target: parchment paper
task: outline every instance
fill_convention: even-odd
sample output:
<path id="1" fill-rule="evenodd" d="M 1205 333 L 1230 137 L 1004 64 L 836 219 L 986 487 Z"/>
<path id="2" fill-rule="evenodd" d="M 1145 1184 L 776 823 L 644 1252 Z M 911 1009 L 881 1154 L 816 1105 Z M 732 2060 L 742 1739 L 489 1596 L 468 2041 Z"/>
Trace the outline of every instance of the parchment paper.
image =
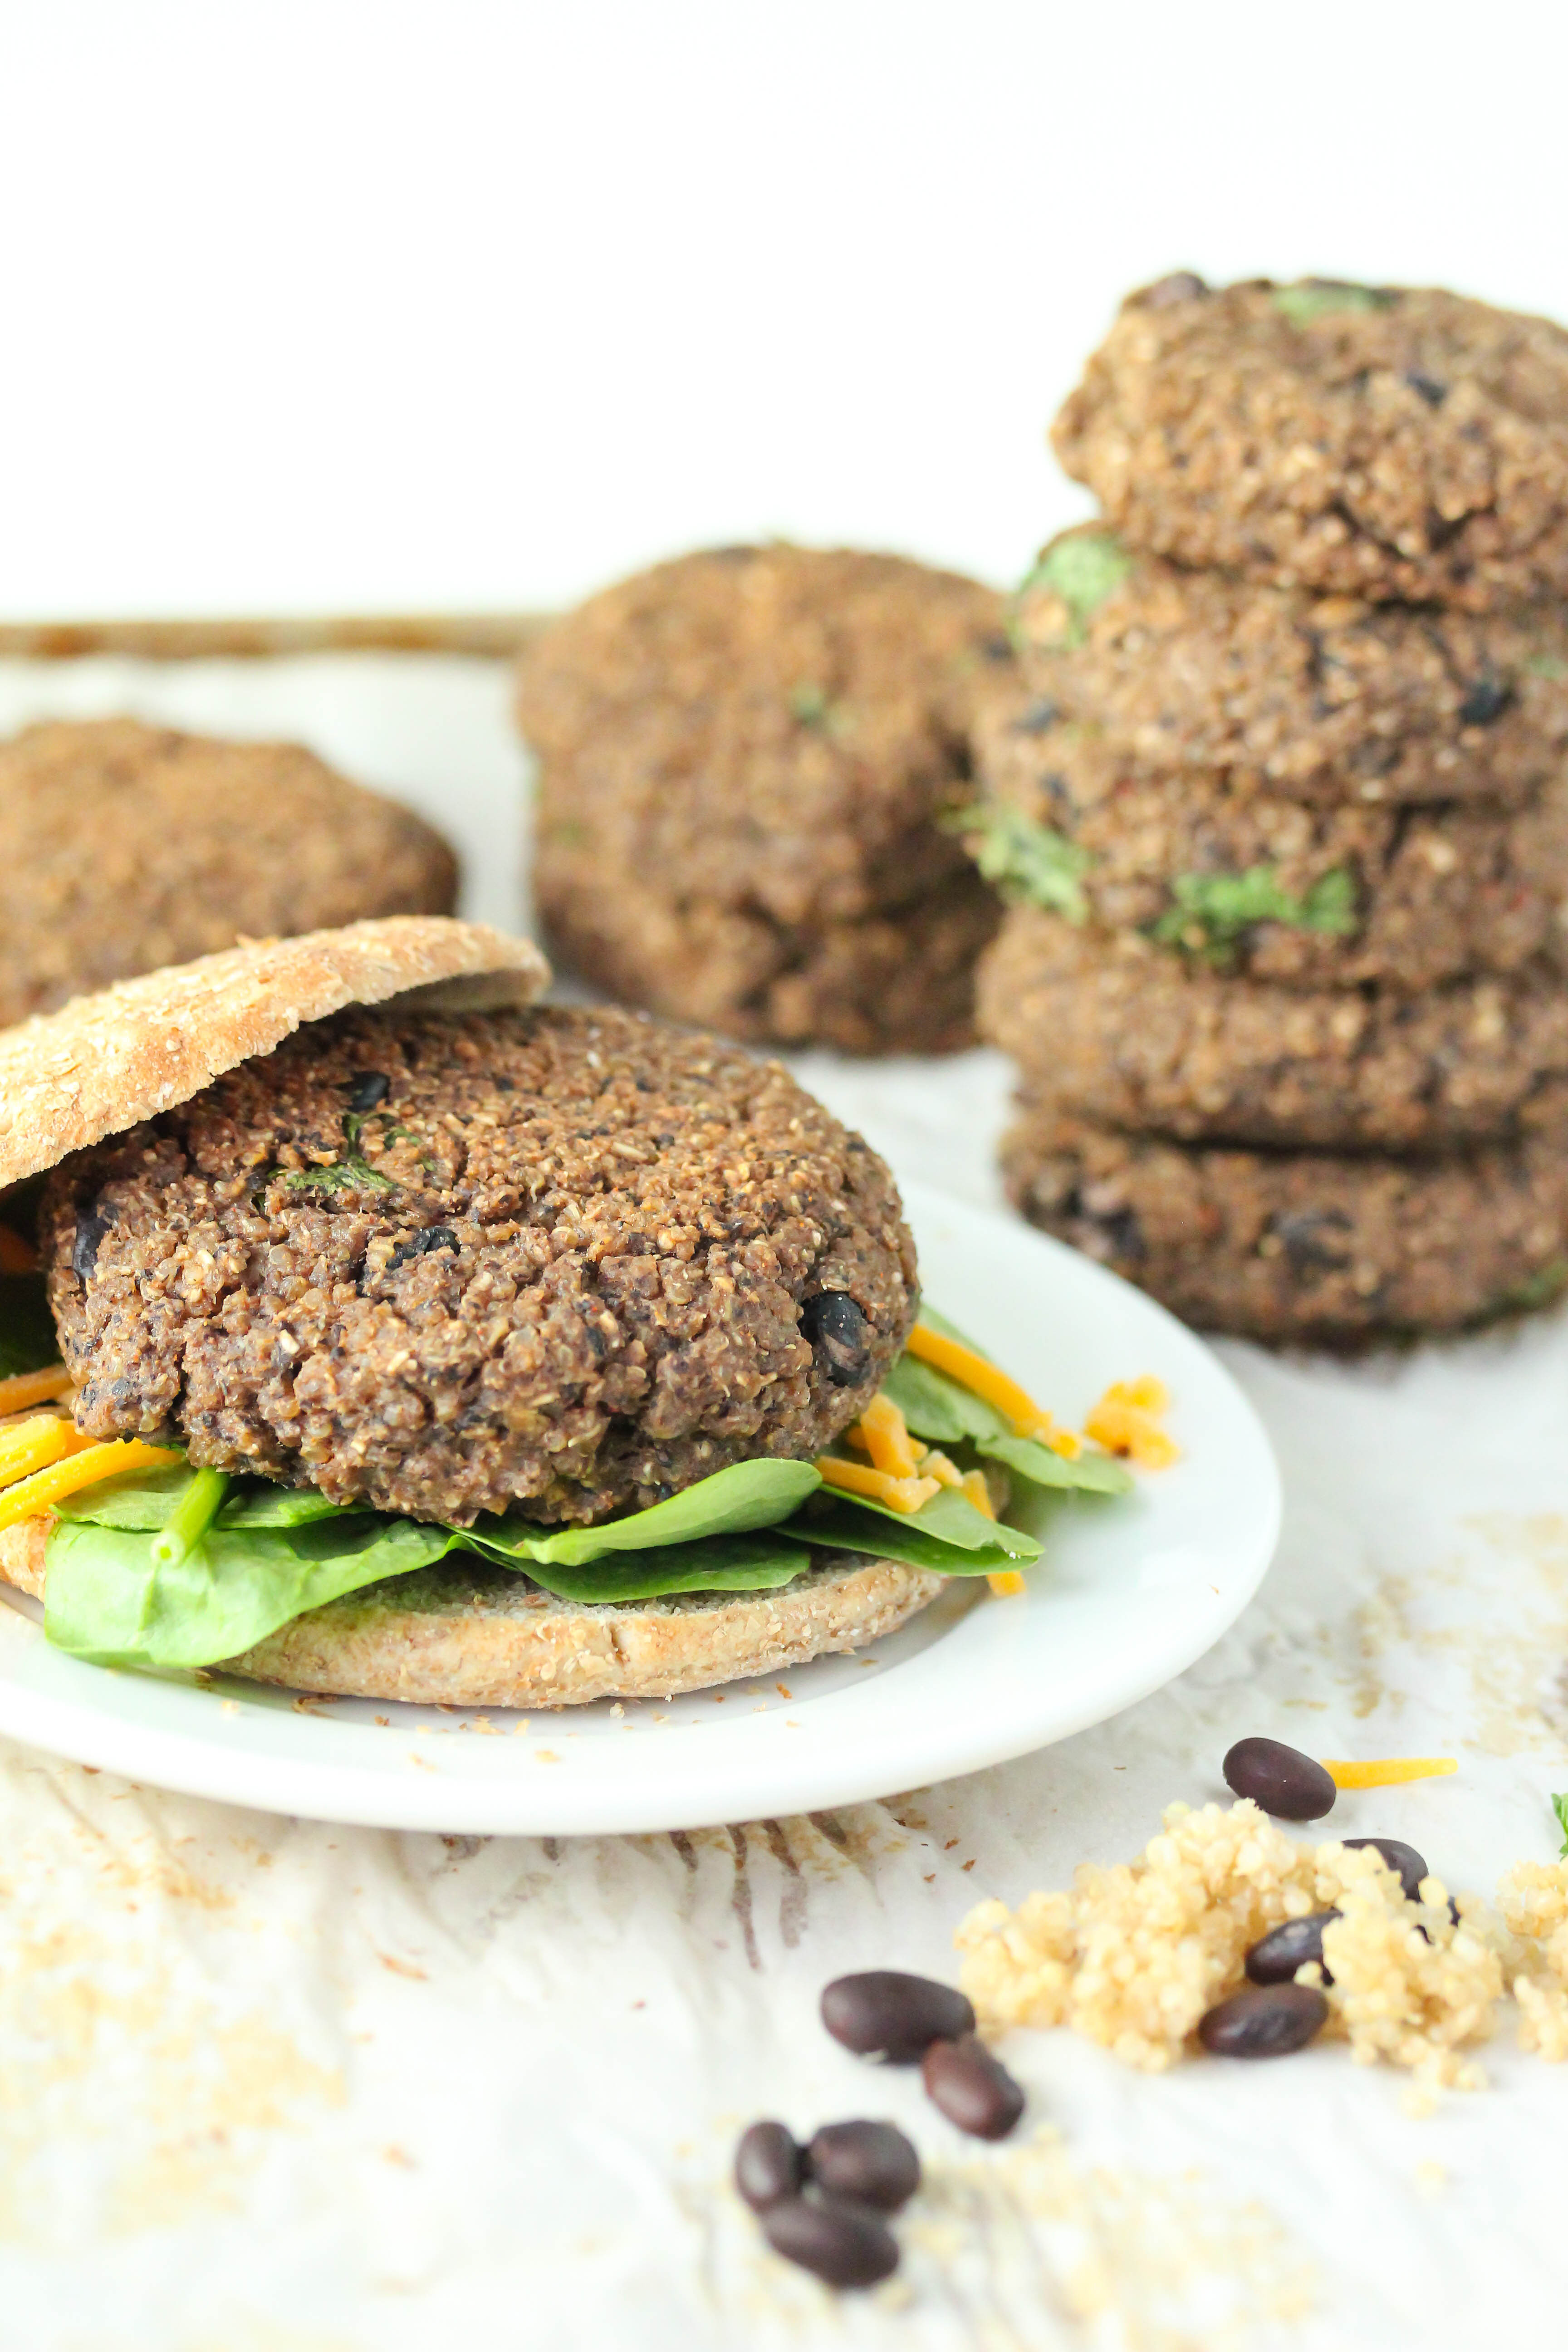
<path id="1" fill-rule="evenodd" d="M 1515 2051 L 1509 2020 L 1485 2058 L 1492 2086 L 1413 2119 L 1395 2073 L 1355 2068 L 1341 2045 L 1257 2068 L 1208 2061 L 1144 2079 L 1065 2034 L 1014 2034 L 1004 2053 L 1031 2095 L 1026 2126 L 998 2150 L 962 2139 L 903 2074 L 867 2069 L 830 2042 L 815 2018 L 820 1985 L 847 1968 L 887 1962 L 952 1974 L 951 1932 L 973 1901 L 1066 1883 L 1077 1861 L 1132 1855 L 1170 1799 L 1223 1797 L 1218 1759 L 1244 1732 L 1269 1732 L 1325 1754 L 1454 1753 L 1456 1778 L 1340 1800 L 1333 1828 L 1410 1839 L 1452 1885 L 1490 1892 L 1509 1862 L 1556 1853 L 1547 1793 L 1568 1779 L 1568 1320 L 1561 1313 L 1498 1335 L 1349 1365 L 1222 1349 L 1265 1416 L 1286 1472 L 1287 1534 L 1261 1597 L 1222 1645 L 1168 1689 L 1101 1728 L 998 1770 L 848 1811 L 671 1838 L 540 1842 L 356 1833 L 167 1796 L 0 1745 L 0 2345 L 30 2352 L 426 2352 L 432 2346 L 645 2347 L 685 2352 L 812 2345 L 985 2352 L 1351 2352 L 1565 2339 L 1563 2186 L 1568 2074 Z M 466 853 L 472 913 L 518 922 L 523 761 L 506 728 L 506 678 L 495 665 L 426 656 L 341 656 L 269 663 L 0 665 L 0 730 L 37 715 L 126 709 L 237 733 L 294 735 L 443 822 Z M 872 2297 L 837 2301 L 767 2255 L 725 2181 L 735 2131 L 763 2112 L 796 2126 L 861 2113 L 898 2117 L 923 2150 L 928 2185 L 901 2223 L 904 2270 Z M 941 1065 L 799 1062 L 805 1077 L 909 1175 L 994 1203 L 991 1153 L 1007 1088 L 1000 1059 L 982 1053 Z"/>

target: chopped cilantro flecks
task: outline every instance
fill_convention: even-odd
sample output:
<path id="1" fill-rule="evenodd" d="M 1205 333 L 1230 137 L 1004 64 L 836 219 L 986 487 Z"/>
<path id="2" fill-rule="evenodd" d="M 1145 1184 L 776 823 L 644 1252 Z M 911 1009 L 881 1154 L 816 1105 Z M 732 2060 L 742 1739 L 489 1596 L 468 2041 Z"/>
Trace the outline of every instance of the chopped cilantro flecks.
<path id="1" fill-rule="evenodd" d="M 1358 928 L 1355 882 L 1349 869 L 1336 867 L 1321 877 L 1301 898 L 1280 888 L 1274 867 L 1264 864 L 1237 874 L 1183 874 L 1172 879 L 1173 904 L 1151 928 L 1150 936 L 1155 940 L 1223 965 L 1233 957 L 1238 940 L 1254 925 L 1271 920 L 1296 929 L 1343 937 Z"/>
<path id="2" fill-rule="evenodd" d="M 310 1189 L 331 1192 L 361 1188 L 387 1192 L 395 1189 L 393 1181 L 374 1169 L 359 1155 L 352 1153 L 334 1162 L 286 1172 L 281 1179 L 288 1189 L 298 1191 Z"/>
<path id="3" fill-rule="evenodd" d="M 1017 591 L 1017 603 L 1039 589 L 1048 590 L 1065 605 L 1069 622 L 1062 645 L 1072 648 L 1083 643 L 1089 619 L 1110 597 L 1132 570 L 1132 559 L 1110 532 L 1088 531 L 1058 539 L 1047 549 Z"/>
<path id="4" fill-rule="evenodd" d="M 1393 307 L 1394 296 L 1385 292 L 1355 284 L 1310 279 L 1276 289 L 1272 296 L 1273 305 L 1295 325 L 1305 326 L 1326 315 L 1347 312 L 1371 312 Z"/>
<path id="5" fill-rule="evenodd" d="M 1032 904 L 1057 912 L 1076 924 L 1088 920 L 1089 906 L 1079 878 L 1092 862 L 1090 855 L 1059 833 L 1005 803 L 984 803 L 953 812 L 943 822 L 962 835 L 983 877 L 1011 902 Z"/>
<path id="6" fill-rule="evenodd" d="M 346 1149 L 339 1160 L 283 1173 L 282 1181 L 288 1189 L 331 1192 L 366 1188 L 385 1192 L 397 1189 L 394 1180 L 370 1165 L 360 1148 L 361 1135 L 371 1119 L 382 1122 L 380 1141 L 384 1150 L 400 1139 L 420 1144 L 423 1139 L 413 1130 L 393 1119 L 392 1114 L 374 1107 L 374 1097 L 367 1093 L 368 1107 L 362 1110 L 350 1109 L 341 1122 Z"/>
<path id="7" fill-rule="evenodd" d="M 1568 1858 L 1568 1792 L 1552 1794 L 1551 1802 L 1559 1826 L 1563 1832 L 1563 1843 L 1560 1851 L 1562 1857 Z"/>
<path id="8" fill-rule="evenodd" d="M 847 705 L 830 697 L 821 686 L 804 681 L 791 690 L 788 700 L 791 716 L 800 724 L 838 740 L 850 732 L 853 725 L 852 714 Z"/>
<path id="9" fill-rule="evenodd" d="M 1559 1256 L 1495 1296 L 1486 1310 L 1489 1317 L 1533 1312 L 1552 1303 L 1568 1286 L 1568 1258 Z"/>
<path id="10" fill-rule="evenodd" d="M 1538 653 L 1527 656 L 1521 666 L 1528 674 L 1552 680 L 1560 680 L 1568 676 L 1568 665 L 1559 656 L 1547 653 Z"/>

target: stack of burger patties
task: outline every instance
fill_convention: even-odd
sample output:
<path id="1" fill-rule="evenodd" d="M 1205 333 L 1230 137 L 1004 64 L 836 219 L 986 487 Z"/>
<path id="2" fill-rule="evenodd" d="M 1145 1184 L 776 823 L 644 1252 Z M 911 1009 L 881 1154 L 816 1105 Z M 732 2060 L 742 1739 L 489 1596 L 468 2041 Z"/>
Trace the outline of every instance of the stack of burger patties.
<path id="1" fill-rule="evenodd" d="M 1214 291 L 1186 273 L 1131 297 L 1054 427 L 1063 466 L 1097 493 L 1106 517 L 1051 542 L 1021 594 L 1015 622 L 1027 693 L 987 726 L 970 846 L 1013 906 L 981 974 L 981 1026 L 1022 1066 L 1017 1117 L 1003 1152 L 1017 1205 L 1200 1324 L 1281 1340 L 1443 1328 L 1547 1302 L 1568 1276 L 1568 332 L 1443 292 L 1256 282 Z"/>

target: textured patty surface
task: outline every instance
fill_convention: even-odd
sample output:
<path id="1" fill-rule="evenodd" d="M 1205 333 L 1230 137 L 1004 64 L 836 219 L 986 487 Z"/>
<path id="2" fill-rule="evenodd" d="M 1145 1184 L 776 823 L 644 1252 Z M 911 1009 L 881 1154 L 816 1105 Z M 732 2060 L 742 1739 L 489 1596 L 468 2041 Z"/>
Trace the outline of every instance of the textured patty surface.
<path id="1" fill-rule="evenodd" d="M 446 842 L 411 812 L 341 777 L 302 747 L 203 739 L 121 719 L 37 725 L 0 747 L 0 805 L 10 849 L 0 880 L 0 1023 L 11 1023 L 113 982 L 232 946 L 239 938 L 290 935 L 394 913 L 451 913 L 457 899 L 457 865 Z"/>
<path id="2" fill-rule="evenodd" d="M 658 567 L 601 594 L 545 634 L 519 671 L 518 717 L 541 761 L 535 880 L 541 906 L 559 952 L 598 981 L 669 1013 L 712 1022 L 748 1038 L 822 1039 L 858 1051 L 962 1044 L 969 1034 L 969 966 L 995 912 L 938 818 L 967 795 L 973 715 L 1012 664 L 996 594 L 973 582 L 889 556 L 775 546 L 699 553 Z"/>
<path id="3" fill-rule="evenodd" d="M 182 1108 L 65 1162 L 48 1181 L 40 1230 L 61 1346 L 79 1385 L 78 1423 L 99 1437 L 153 1431 L 183 1439 L 195 1463 L 314 1485 L 333 1499 L 460 1522 L 515 1504 L 541 1520 L 584 1520 L 661 1497 L 730 1463 L 756 1455 L 809 1457 L 858 1414 L 897 1354 L 915 1311 L 915 1256 L 890 1176 L 881 1161 L 775 1066 L 626 1013 L 546 1010 L 447 1019 L 354 1011 L 300 1031 L 271 1055 L 243 1065 Z M 860 1312 L 852 1341 L 814 1346 L 811 1300 L 822 1291 L 847 1292 Z"/>
<path id="4" fill-rule="evenodd" d="M 984 1034 L 1020 1061 L 1029 1080 L 1064 1108 L 1124 1130 L 1144 1129 L 1182 1139 L 1344 1150 L 1429 1150 L 1520 1129 L 1568 1072 L 1568 988 L 1556 970 L 1461 982 L 1410 999 L 1372 990 L 1301 992 L 1192 968 L 1134 934 L 1095 935 L 1033 908 L 1016 908 L 982 966 L 979 1003 Z"/>
<path id="5" fill-rule="evenodd" d="M 1516 805 L 1561 775 L 1568 751 L 1568 618 L 1555 604 L 1484 616 L 1273 588 L 1114 550 L 1104 570 L 1106 591 L 1089 611 L 1069 608 L 1050 580 L 1055 562 L 1078 557 L 1084 541 L 1108 541 L 1103 528 L 1088 524 L 1051 542 L 1016 611 L 1015 628 L 1034 700 L 1095 729 L 1109 750 L 1152 771 L 1220 770 L 1234 789 L 1257 788 L 1321 803 L 1481 800 Z"/>
<path id="6" fill-rule="evenodd" d="M 1442 290 L 1245 283 L 1213 291 L 1186 273 L 1131 296 L 1058 419 L 1052 438 L 1066 471 L 1095 490 L 1111 524 L 1131 545 L 1195 568 L 1217 567 L 1259 582 L 1488 612 L 1568 590 L 1568 332 L 1546 320 L 1504 312 Z"/>
<path id="7" fill-rule="evenodd" d="M 1089 730 L 1066 721 L 1044 724 L 1034 704 L 996 713 L 980 735 L 979 763 L 987 795 L 1071 845 L 1081 861 L 1072 878 L 1079 915 L 1103 929 L 1141 929 L 1176 954 L 1226 971 L 1300 988 L 1384 986 L 1406 994 L 1476 972 L 1512 972 L 1540 955 L 1568 961 L 1568 780 L 1546 785 L 1526 807 L 1317 804 L 1239 786 L 1217 770 L 1158 772 L 1121 758 Z"/>
<path id="8" fill-rule="evenodd" d="M 1110 1132 L 1027 1097 L 1002 1150 L 1009 1193 L 1026 1216 L 1142 1286 L 1188 1321 L 1272 1340 L 1345 1340 L 1377 1331 L 1439 1329 L 1544 1303 L 1568 1284 L 1568 1113 L 1531 1139 L 1432 1160 L 1194 1148 Z"/>
<path id="9" fill-rule="evenodd" d="M 973 1042 L 974 963 L 1000 925 L 999 901 L 976 872 L 956 873 L 899 907 L 789 926 L 753 905 L 733 905 L 713 898 L 672 898 L 659 880 L 626 873 L 608 877 L 595 858 L 575 858 L 552 866 L 551 930 L 578 972 L 615 998 L 755 1041 L 828 1044 L 846 1053 L 957 1050 Z"/>

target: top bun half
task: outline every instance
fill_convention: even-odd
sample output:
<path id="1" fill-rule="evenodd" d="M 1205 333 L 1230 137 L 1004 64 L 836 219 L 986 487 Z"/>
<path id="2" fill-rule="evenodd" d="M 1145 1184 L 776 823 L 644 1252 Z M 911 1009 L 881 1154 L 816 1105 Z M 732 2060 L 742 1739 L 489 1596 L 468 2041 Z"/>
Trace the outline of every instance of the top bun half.
<path id="1" fill-rule="evenodd" d="M 0 1033 L 0 1189 L 45 1171 L 69 1155 L 184 1102 L 238 1064 L 268 1054 L 299 1027 L 354 1005 L 456 1012 L 529 1005 L 550 982 L 550 968 L 534 945 L 484 926 L 435 916 L 395 916 L 282 940 L 257 940 L 118 983 Z"/>

